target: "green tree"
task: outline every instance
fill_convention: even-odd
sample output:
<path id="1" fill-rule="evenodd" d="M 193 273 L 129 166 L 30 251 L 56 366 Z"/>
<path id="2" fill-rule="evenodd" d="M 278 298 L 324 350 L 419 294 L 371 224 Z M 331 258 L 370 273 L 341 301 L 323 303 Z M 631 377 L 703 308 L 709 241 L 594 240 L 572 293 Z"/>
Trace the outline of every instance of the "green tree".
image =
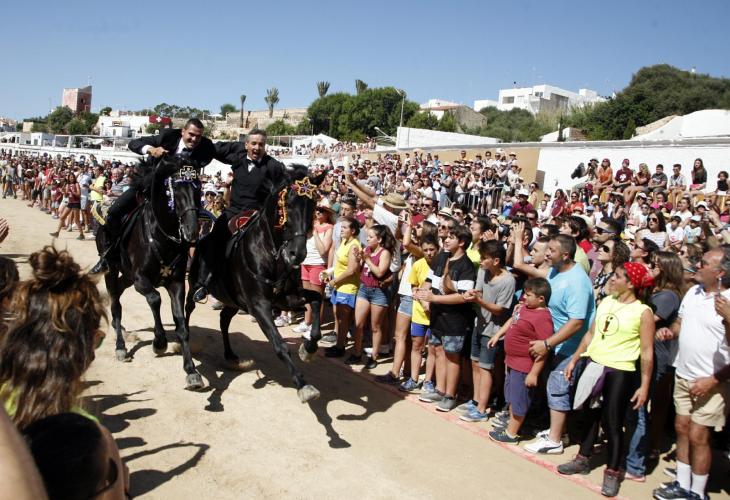
<path id="1" fill-rule="evenodd" d="M 431 113 L 427 111 L 417 113 L 410 117 L 410 118 L 406 123 L 407 128 L 408 127 L 433 130 L 437 128 L 439 123 L 438 118 Z"/>
<path id="2" fill-rule="evenodd" d="M 73 135 L 79 135 L 88 134 L 87 124 L 80 118 L 76 117 L 67 123 L 65 127 L 68 134 Z"/>
<path id="3" fill-rule="evenodd" d="M 269 110 L 269 119 L 273 116 L 274 107 L 279 101 L 279 92 L 277 87 L 273 87 L 267 90 L 267 94 L 264 100 L 265 100 Z"/>
<path id="4" fill-rule="evenodd" d="M 235 105 L 228 103 L 226 103 L 220 106 L 220 114 L 225 118 L 229 113 L 233 113 L 237 111 Z"/>
<path id="5" fill-rule="evenodd" d="M 358 95 L 362 94 L 368 87 L 368 84 L 363 81 L 359 79 L 355 79 L 355 84 L 356 94 Z"/>
<path id="6" fill-rule="evenodd" d="M 99 119 L 99 115 L 92 113 L 88 111 L 81 111 L 77 116 L 77 118 L 83 121 L 85 128 L 83 134 L 91 134 L 96 126 Z"/>
<path id="7" fill-rule="evenodd" d="M 34 132 L 41 132 L 46 133 L 50 130 L 48 130 L 48 126 L 46 122 L 37 121 L 33 121 L 33 126 L 32 124 L 31 131 Z M 26 121 L 30 121 L 32 120 L 28 120 Z"/>
<path id="8" fill-rule="evenodd" d="M 47 118 L 48 128 L 51 133 L 58 134 L 66 132 L 66 126 L 74 117 L 72 110 L 65 106 L 59 106 L 49 114 Z"/>
<path id="9" fill-rule="evenodd" d="M 446 111 L 438 122 L 436 129 L 440 131 L 447 132 L 457 132 L 457 124 L 455 119 L 452 113 Z"/>
<path id="10" fill-rule="evenodd" d="M 104 116 L 109 116 L 112 110 L 112 108 L 108 106 L 107 106 L 105 107 L 104 107 L 100 110 L 99 115 Z"/>
<path id="11" fill-rule="evenodd" d="M 146 126 L 145 131 L 148 134 L 154 134 L 164 128 L 164 125 L 157 123 L 151 123 Z"/>
<path id="12" fill-rule="evenodd" d="M 294 126 L 289 125 L 282 120 L 277 120 L 272 123 L 268 126 L 266 128 L 267 135 L 272 136 L 290 135 L 294 135 L 296 130 Z"/>
<path id="13" fill-rule="evenodd" d="M 320 81 L 318 82 L 317 83 L 317 90 L 320 98 L 325 96 L 327 93 L 330 87 L 330 82 L 326 81 Z"/>
<path id="14" fill-rule="evenodd" d="M 312 123 L 308 117 L 304 117 L 296 126 L 295 129 L 294 134 L 299 135 L 310 135 L 312 132 Z"/>

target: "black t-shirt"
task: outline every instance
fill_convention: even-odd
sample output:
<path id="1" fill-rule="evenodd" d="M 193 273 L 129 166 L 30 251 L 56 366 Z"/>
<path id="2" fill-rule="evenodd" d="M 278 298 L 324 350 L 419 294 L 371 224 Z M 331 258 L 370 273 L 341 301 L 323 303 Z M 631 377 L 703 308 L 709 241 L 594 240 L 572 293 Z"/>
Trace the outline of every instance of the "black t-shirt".
<path id="1" fill-rule="evenodd" d="M 431 284 L 433 295 L 444 295 L 443 274 L 448 261 L 448 275 L 458 292 L 462 293 L 475 288 L 476 272 L 473 264 L 466 254 L 455 260 L 449 260 L 450 256 L 449 252 L 441 252 L 435 259 L 427 279 Z M 438 337 L 447 336 L 464 336 L 473 328 L 474 320 L 474 311 L 470 303 L 456 304 L 440 304 L 432 303 L 430 321 L 432 333 Z"/>

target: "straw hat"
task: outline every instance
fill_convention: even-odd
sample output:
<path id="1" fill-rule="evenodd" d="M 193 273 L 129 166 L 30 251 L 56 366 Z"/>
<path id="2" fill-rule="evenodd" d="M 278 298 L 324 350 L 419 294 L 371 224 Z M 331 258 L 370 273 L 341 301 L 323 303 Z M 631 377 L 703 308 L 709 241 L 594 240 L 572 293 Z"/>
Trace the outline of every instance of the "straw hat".
<path id="1" fill-rule="evenodd" d="M 395 193 L 390 193 L 382 198 L 383 204 L 387 205 L 387 206 L 397 210 L 403 210 L 407 208 L 407 205 L 405 199 L 402 195 Z"/>

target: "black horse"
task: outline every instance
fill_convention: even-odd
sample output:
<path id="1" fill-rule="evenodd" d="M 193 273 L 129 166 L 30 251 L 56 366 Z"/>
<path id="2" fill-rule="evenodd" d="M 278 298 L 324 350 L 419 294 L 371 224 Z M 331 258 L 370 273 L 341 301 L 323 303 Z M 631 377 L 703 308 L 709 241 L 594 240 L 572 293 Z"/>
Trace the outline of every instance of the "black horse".
<path id="1" fill-rule="evenodd" d="M 300 371 L 292 361 L 287 344 L 282 339 L 273 321 L 273 307 L 290 308 L 282 303 L 284 296 L 292 296 L 291 283 L 300 287 L 296 279 L 298 267 L 306 255 L 306 239 L 312 228 L 318 187 L 325 174 L 312 179 L 308 178 L 306 166 L 296 165 L 287 171 L 285 178 L 278 186 L 269 186 L 258 214 L 243 231 L 233 236 L 230 250 L 214 271 L 208 290 L 225 305 L 220 314 L 220 327 L 223 339 L 225 361 L 230 364 L 238 363 L 238 358 L 231 348 L 229 336 L 229 325 L 239 309 L 246 309 L 252 314 L 273 347 L 277 356 L 286 363 L 303 403 L 319 397 L 319 391 L 305 381 Z M 313 317 L 310 339 L 300 346 L 299 354 L 303 361 L 310 361 L 317 350 L 317 343 L 321 336 L 319 325 L 320 296 L 315 293 L 307 295 L 304 290 L 294 290 L 307 302 L 311 302 Z M 207 240 L 203 239 L 198 244 L 189 275 L 190 290 L 187 295 L 185 310 L 187 323 L 195 307 L 193 296 L 194 285 L 197 281 L 199 255 L 204 251 Z"/>
<path id="2" fill-rule="evenodd" d="M 116 356 L 119 361 L 128 360 L 121 324 L 122 312 L 120 298 L 125 289 L 133 285 L 137 292 L 145 296 L 153 314 L 155 322 L 153 348 L 156 354 L 161 355 L 166 351 L 167 341 L 160 315 L 161 296 L 156 288 L 162 285 L 166 288 L 171 299 L 173 315 L 177 334 L 184 357 L 184 368 L 187 373 L 188 386 L 202 385 L 202 378 L 196 371 L 190 356 L 189 334 L 184 314 L 185 282 L 186 265 L 190 246 L 198 240 L 198 210 L 200 206 L 200 186 L 195 168 L 183 159 L 164 157 L 154 163 L 140 165 L 133 181 L 138 193 L 142 194 L 144 201 L 129 217 L 121 237 L 119 257 L 109 259 L 109 270 L 105 276 L 106 287 L 111 299 L 112 324 L 116 333 Z M 107 233 L 101 229 L 96 247 L 102 251 Z"/>

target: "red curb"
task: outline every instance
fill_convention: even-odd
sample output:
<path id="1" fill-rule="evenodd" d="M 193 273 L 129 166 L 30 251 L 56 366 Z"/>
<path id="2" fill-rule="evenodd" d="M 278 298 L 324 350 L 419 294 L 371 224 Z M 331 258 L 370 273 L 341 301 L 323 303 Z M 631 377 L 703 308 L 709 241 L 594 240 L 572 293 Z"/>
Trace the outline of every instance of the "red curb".
<path id="1" fill-rule="evenodd" d="M 350 372 L 379 388 L 387 391 L 422 408 L 431 412 L 444 420 L 451 422 L 489 442 L 513 453 L 551 472 L 562 479 L 570 481 L 601 496 L 601 487 L 587 479 L 577 475 L 562 475 L 557 470 L 557 466 L 535 454 L 529 453 L 519 446 L 496 442 L 490 439 L 487 430 L 463 421 L 457 416 L 450 412 L 442 412 L 428 408 L 428 404 L 419 401 L 417 395 L 405 393 L 392 386 L 378 383 L 371 374 L 363 372 L 363 368 L 357 369 L 336 360 L 339 358 L 328 358 L 322 354 L 322 350 L 317 350 L 318 357 L 324 359 L 332 365 L 344 371 Z M 298 346 L 301 342 L 301 337 L 283 337 L 287 343 Z M 628 497 L 616 496 L 617 500 L 628 500 Z"/>

